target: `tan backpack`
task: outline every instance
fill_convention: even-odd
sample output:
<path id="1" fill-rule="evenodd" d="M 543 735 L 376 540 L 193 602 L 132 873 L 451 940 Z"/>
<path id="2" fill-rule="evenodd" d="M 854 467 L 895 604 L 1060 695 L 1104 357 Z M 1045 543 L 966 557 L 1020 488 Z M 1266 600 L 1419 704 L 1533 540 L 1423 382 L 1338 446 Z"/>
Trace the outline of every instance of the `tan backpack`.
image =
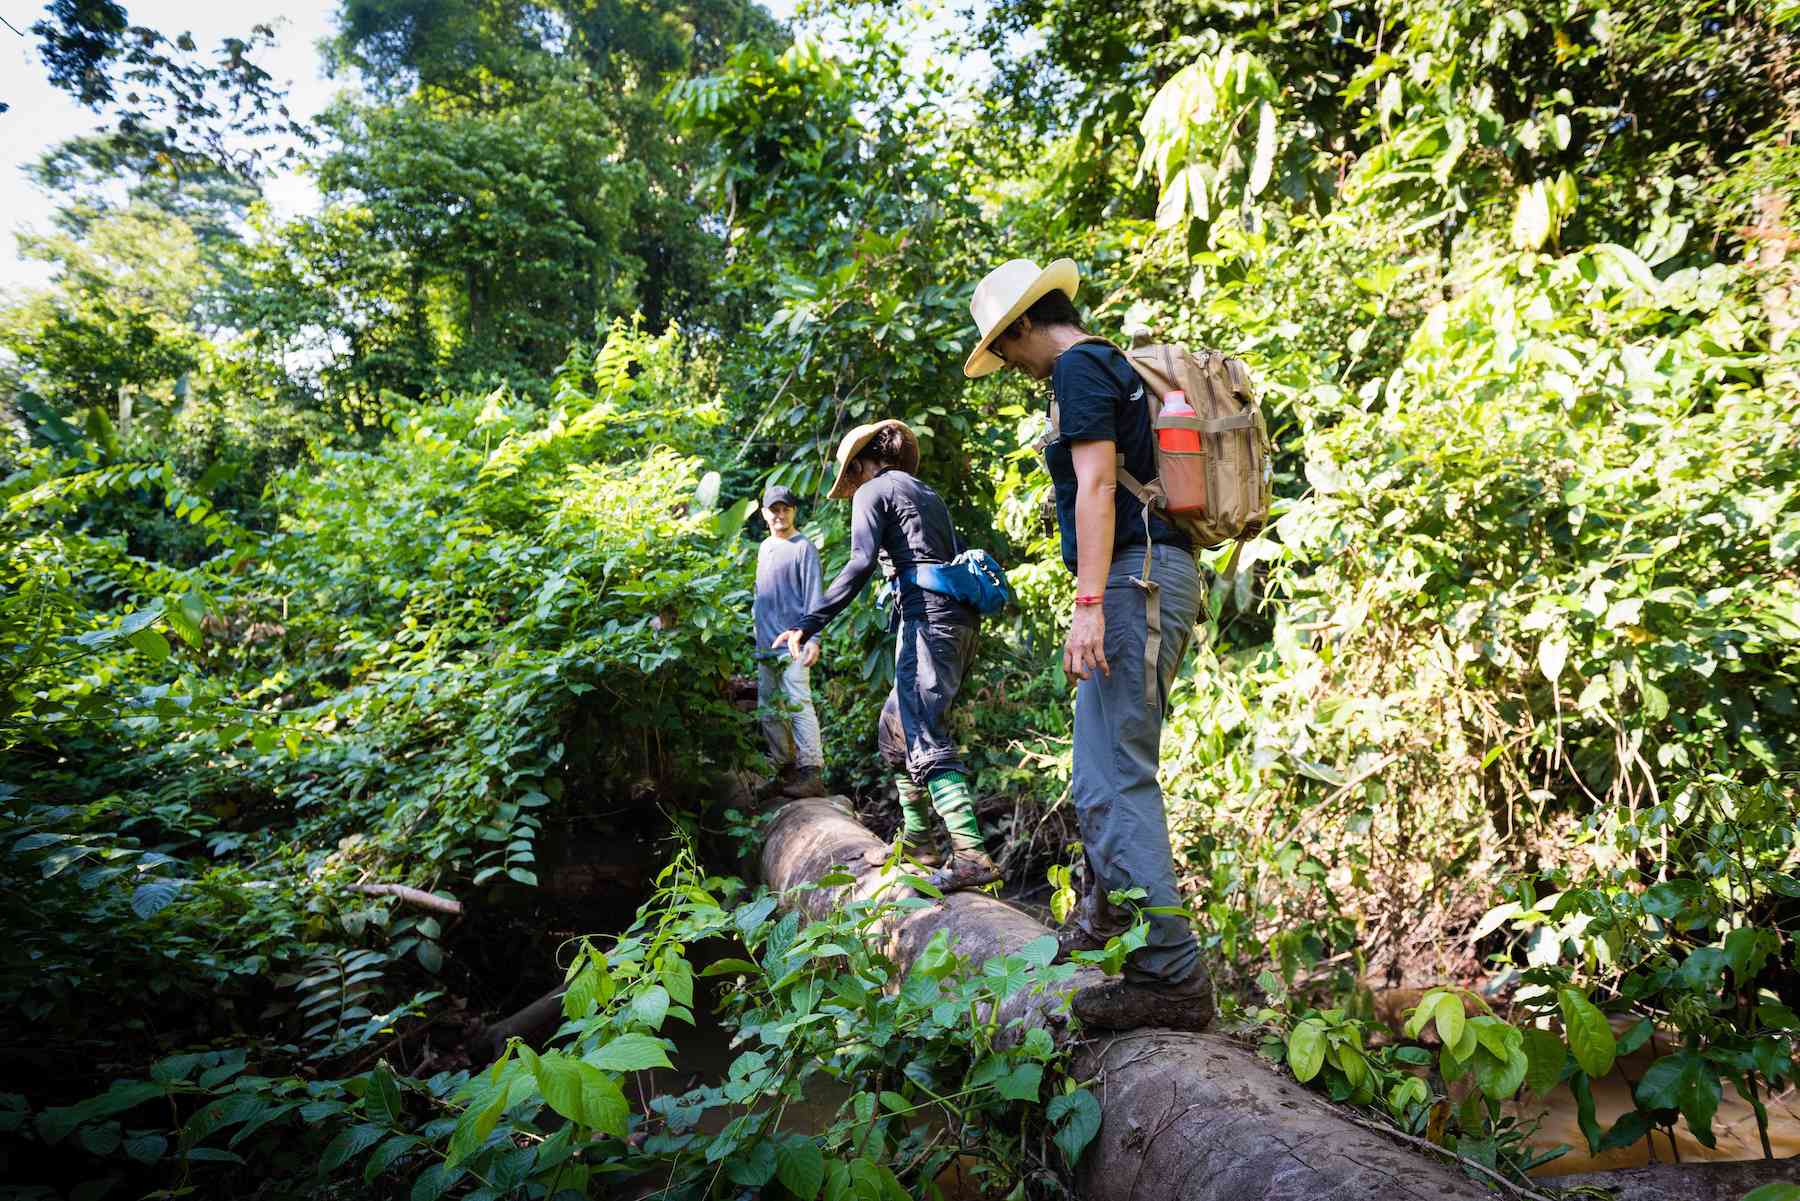
<path id="1" fill-rule="evenodd" d="M 1272 452 L 1266 424 L 1255 397 L 1247 366 L 1239 359 L 1211 350 L 1192 351 L 1176 345 L 1153 343 L 1147 329 L 1133 332 L 1131 349 L 1121 351 L 1142 382 L 1132 399 L 1147 404 L 1155 447 L 1157 477 L 1141 482 L 1125 469 L 1123 453 L 1118 456 L 1117 481 L 1145 507 L 1146 536 L 1150 510 L 1186 534 L 1197 548 L 1236 540 L 1240 545 L 1225 570 L 1235 572 L 1242 543 L 1259 531 L 1267 521 L 1271 500 Z M 1156 706 L 1160 635 L 1158 596 L 1150 580 L 1150 545 L 1147 535 L 1142 584 L 1148 591 L 1145 689 L 1147 705 Z M 1168 429 L 1192 430 L 1199 438 L 1198 453 L 1167 450 L 1154 433 Z M 1182 392 L 1194 415 L 1162 415 L 1164 397 L 1176 389 Z M 1052 400 L 1045 444 L 1060 437 L 1059 406 Z M 1082 340 L 1113 345 L 1108 339 L 1095 336 Z"/>
<path id="2" fill-rule="evenodd" d="M 1207 349 L 1192 351 L 1180 346 L 1152 343 L 1147 330 L 1135 331 L 1130 349 L 1121 351 L 1144 384 L 1133 399 L 1149 405 L 1152 431 L 1183 428 L 1199 435 L 1199 453 L 1170 451 L 1156 438 L 1156 478 L 1140 482 L 1125 469 L 1121 453 L 1116 477 L 1132 496 L 1188 536 L 1196 547 L 1209 547 L 1255 535 L 1267 521 L 1271 501 L 1272 453 L 1266 424 L 1257 403 L 1247 367 L 1240 359 Z M 1163 399 L 1172 391 L 1181 390 L 1195 415 L 1162 415 Z M 1058 437 L 1059 413 L 1052 401 L 1050 438 Z M 1083 341 L 1114 345 L 1106 338 L 1090 337 Z"/>

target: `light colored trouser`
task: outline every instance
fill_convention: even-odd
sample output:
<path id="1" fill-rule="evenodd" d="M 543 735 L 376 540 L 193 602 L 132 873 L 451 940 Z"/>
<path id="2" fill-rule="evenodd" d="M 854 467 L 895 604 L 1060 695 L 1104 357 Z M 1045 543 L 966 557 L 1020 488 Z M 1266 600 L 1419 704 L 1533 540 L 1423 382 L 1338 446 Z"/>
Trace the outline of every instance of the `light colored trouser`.
<path id="1" fill-rule="evenodd" d="M 823 767 L 822 742 L 818 720 L 812 702 L 809 668 L 796 659 L 784 655 L 778 659 L 758 659 L 758 704 L 762 711 L 761 724 L 777 770 L 796 763 L 801 768 L 819 769 Z"/>
<path id="2" fill-rule="evenodd" d="M 1161 640 L 1155 706 L 1146 702 L 1146 591 L 1131 581 L 1143 571 L 1143 547 L 1125 548 L 1111 565 L 1104 598 L 1105 654 L 1111 675 L 1094 672 L 1077 686 L 1074 719 L 1072 791 L 1091 881 L 1077 920 L 1102 939 L 1123 931 L 1127 914 L 1113 911 L 1104 898 L 1109 891 L 1141 887 L 1149 894 L 1137 904 L 1145 906 L 1183 906 L 1176 883 L 1167 820 L 1157 779 L 1162 727 L 1169 691 L 1188 646 L 1200 605 L 1200 579 L 1192 555 L 1183 549 L 1159 544 L 1152 549 L 1151 577 L 1159 587 Z M 1198 963 L 1198 944 L 1186 916 L 1150 916 L 1147 945 L 1133 954 L 1125 969 L 1128 978 L 1178 981 L 1186 978 Z"/>

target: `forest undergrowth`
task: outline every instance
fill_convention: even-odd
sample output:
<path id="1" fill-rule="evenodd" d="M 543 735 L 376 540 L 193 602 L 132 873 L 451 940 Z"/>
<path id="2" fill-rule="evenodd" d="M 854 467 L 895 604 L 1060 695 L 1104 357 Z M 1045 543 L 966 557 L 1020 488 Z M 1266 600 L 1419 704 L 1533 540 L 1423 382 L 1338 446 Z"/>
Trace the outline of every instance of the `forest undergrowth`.
<path id="1" fill-rule="evenodd" d="M 111 124 L 46 152 L 31 173 L 60 200 L 55 232 L 22 238 L 53 281 L 0 307 L 0 999 L 17 1019 L 0 1038 L 0 1156 L 22 1196 L 791 1196 L 1066 1195 L 1101 1110 L 1053 1039 L 1009 1039 L 984 1015 L 993 1001 L 1060 982 L 1043 944 L 982 964 L 941 945 L 904 971 L 868 933 L 915 897 L 801 922 L 754 885 L 746 781 L 766 768 L 733 681 L 750 669 L 749 598 L 765 483 L 817 497 L 842 430 L 887 415 L 911 423 L 962 534 L 1007 564 L 1020 604 L 988 625 L 956 722 L 1009 893 L 1062 919 L 1083 881 L 1069 791 L 1070 695 L 1057 663 L 1072 595 L 1032 442 L 1045 399 L 1021 380 L 963 381 L 969 289 L 1003 257 L 1076 258 L 1091 326 L 1231 349 L 1252 364 L 1277 447 L 1275 519 L 1241 550 L 1205 550 L 1202 628 L 1174 692 L 1161 769 L 1179 871 L 1234 1034 L 1334 1101 L 1519 1186 L 1555 1160 L 1528 1115 L 1572 1104 L 1591 1156 L 1713 1145 L 1727 1088 L 1752 1110 L 1766 1152 L 1769 1100 L 1792 1092 L 1800 1027 L 1800 337 L 1795 336 L 1800 14 L 1793 5 L 1146 4 L 1002 0 L 966 15 L 827 2 L 782 25 L 751 4 L 447 5 L 427 22 L 402 3 L 356 0 L 324 53 L 357 87 L 301 129 L 322 196 L 318 212 L 279 220 L 258 202 L 260 165 L 220 149 L 232 122 L 177 97 L 267 98 L 226 47 L 215 68 L 63 4 L 36 30 L 50 74 Z M 871 743 L 893 663 L 883 615 L 859 604 L 832 630 L 815 682 L 832 780 L 884 833 L 894 814 Z M 570 986 L 545 1032 L 483 1052 L 480 1035 L 561 980 Z M 800 515 L 830 571 L 846 554 L 845 508 L 817 498 Z M 683 1063 L 692 1028 L 718 1021 L 737 1045 L 719 1072 Z M 1600 1115 L 1594 1088 L 1644 1059 L 1623 1112 Z M 1097 958 L 1116 972 L 1137 931 Z"/>

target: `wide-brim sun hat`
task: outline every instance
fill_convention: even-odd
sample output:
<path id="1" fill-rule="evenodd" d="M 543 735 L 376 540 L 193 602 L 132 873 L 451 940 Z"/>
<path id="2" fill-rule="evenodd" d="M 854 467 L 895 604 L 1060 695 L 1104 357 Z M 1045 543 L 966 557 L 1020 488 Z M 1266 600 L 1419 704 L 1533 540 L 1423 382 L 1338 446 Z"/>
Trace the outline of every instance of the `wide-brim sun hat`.
<path id="1" fill-rule="evenodd" d="M 846 476 L 850 462 L 879 433 L 886 428 L 895 427 L 901 431 L 903 443 L 899 468 L 911 474 L 916 474 L 920 458 L 919 442 L 915 433 L 902 421 L 893 418 L 857 426 L 841 439 L 836 453 L 837 471 L 836 477 L 827 495 L 834 499 L 848 499 L 854 492 L 846 487 Z"/>
<path id="2" fill-rule="evenodd" d="M 1079 273 L 1074 260 L 1063 258 L 1040 270 L 1034 261 L 1026 259 L 1012 259 L 989 272 L 976 287 L 970 303 L 970 310 L 981 336 L 965 362 L 964 373 L 967 378 L 980 378 L 1002 368 L 1006 363 L 989 349 L 990 344 L 1040 298 L 1053 290 L 1061 290 L 1073 302 L 1079 285 Z"/>

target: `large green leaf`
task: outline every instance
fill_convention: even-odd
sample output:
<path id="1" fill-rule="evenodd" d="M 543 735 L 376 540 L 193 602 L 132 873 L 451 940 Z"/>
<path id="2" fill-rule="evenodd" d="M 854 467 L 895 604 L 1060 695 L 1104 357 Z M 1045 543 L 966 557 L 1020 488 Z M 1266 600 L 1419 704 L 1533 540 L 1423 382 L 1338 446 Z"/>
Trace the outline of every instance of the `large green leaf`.
<path id="1" fill-rule="evenodd" d="M 1446 1048 L 1453 1048 L 1457 1059 L 1467 1059 L 1468 1055 L 1463 1045 L 1466 1022 L 1466 1016 L 1462 999 L 1454 993 L 1446 991 L 1439 994 L 1433 1009 L 1433 1014 L 1440 1039 Z"/>
<path id="2" fill-rule="evenodd" d="M 1591 1078 L 1600 1078 L 1611 1071 L 1616 1057 L 1616 1039 L 1603 1012 L 1593 1005 L 1580 990 L 1572 987 L 1558 989 L 1558 1000 L 1570 1049 L 1581 1068 Z"/>
<path id="3" fill-rule="evenodd" d="M 1077 1164 L 1082 1151 L 1099 1131 L 1102 1115 L 1097 1099 L 1087 1089 L 1078 1089 L 1071 1093 L 1059 1094 L 1051 1100 L 1046 1110 L 1046 1117 L 1055 1129 L 1054 1140 L 1071 1168 Z"/>
<path id="4" fill-rule="evenodd" d="M 1525 1082 L 1535 1096 L 1544 1097 L 1556 1086 L 1570 1057 L 1562 1040 L 1553 1032 L 1532 1027 L 1522 1029 L 1523 1044 L 1528 1060 L 1528 1067 Z"/>
<path id="5" fill-rule="evenodd" d="M 1317 1075 L 1323 1064 L 1326 1048 L 1324 1026 L 1315 1019 L 1305 1019 L 1297 1025 L 1289 1037 L 1287 1048 L 1287 1061 L 1297 1080 L 1307 1082 Z"/>
<path id="6" fill-rule="evenodd" d="M 1640 1106 L 1654 1110 L 1678 1110 L 1685 1118 L 1696 1139 L 1709 1148 L 1716 1145 L 1711 1124 L 1722 1094 L 1719 1068 L 1702 1055 L 1690 1050 L 1684 1049 L 1659 1059 L 1651 1065 L 1637 1085 L 1635 1096 Z"/>
<path id="7" fill-rule="evenodd" d="M 628 1033 L 616 1037 L 604 1046 L 584 1056 L 585 1061 L 604 1070 L 623 1072 L 673 1066 L 660 1039 L 641 1033 Z"/>
<path id="8" fill-rule="evenodd" d="M 616 1080 L 589 1064 L 556 1052 L 547 1052 L 537 1058 L 534 1070 L 540 1091 L 551 1108 L 569 1120 L 598 1131 L 625 1137 L 628 1132 L 629 1107 Z"/>
<path id="9" fill-rule="evenodd" d="M 825 1179 L 825 1161 L 820 1149 L 811 1138 L 797 1137 L 780 1144 L 776 1149 L 776 1176 L 784 1187 L 800 1201 L 811 1201 L 818 1193 Z"/>

